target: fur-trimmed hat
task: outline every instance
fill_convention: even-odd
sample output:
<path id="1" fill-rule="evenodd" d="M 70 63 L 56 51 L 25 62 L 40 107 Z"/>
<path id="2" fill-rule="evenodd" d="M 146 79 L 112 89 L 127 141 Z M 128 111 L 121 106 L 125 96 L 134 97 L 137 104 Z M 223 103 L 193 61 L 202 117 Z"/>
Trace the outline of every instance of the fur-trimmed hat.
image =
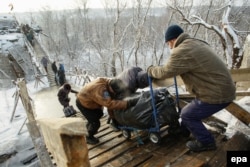
<path id="1" fill-rule="evenodd" d="M 171 25 L 171 27 L 170 25 L 166 31 L 165 36 L 165 42 L 167 42 L 178 37 L 178 36 L 184 32 L 182 28 L 180 26 L 176 25 Z"/>
<path id="2" fill-rule="evenodd" d="M 119 79 L 114 78 L 110 80 L 109 84 L 115 93 L 119 93 L 123 91 L 124 87 L 125 87 L 123 81 Z"/>

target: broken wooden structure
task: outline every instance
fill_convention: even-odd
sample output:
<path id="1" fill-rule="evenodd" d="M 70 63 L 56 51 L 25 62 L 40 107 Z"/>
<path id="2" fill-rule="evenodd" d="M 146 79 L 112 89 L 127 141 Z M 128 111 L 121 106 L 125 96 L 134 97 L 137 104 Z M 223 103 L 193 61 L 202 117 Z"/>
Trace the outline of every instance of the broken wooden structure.
<path id="1" fill-rule="evenodd" d="M 34 113 L 30 97 L 29 97 L 25 81 L 23 80 L 21 80 L 17 82 L 17 86 L 19 87 L 20 91 L 20 96 L 21 100 L 26 112 L 27 116 L 27 118 L 29 122 L 26 124 L 30 134 L 32 140 L 37 152 L 38 158 L 40 159 L 40 163 L 42 166 L 43 167 L 52 167 L 53 165 L 51 161 L 50 157 L 46 149 L 45 145 L 43 141 L 43 138 L 39 129 L 37 125 L 37 123 L 34 116 Z"/>
<path id="2" fill-rule="evenodd" d="M 110 167 L 126 166 L 129 167 L 133 166 L 144 167 L 162 167 L 169 166 L 173 167 L 188 166 L 192 167 L 201 166 L 209 166 L 214 167 L 227 165 L 227 151 L 246 151 L 250 149 L 250 142 L 247 136 L 241 133 L 237 133 L 230 139 L 223 135 L 223 130 L 221 130 L 227 126 L 227 123 L 213 118 L 209 118 L 210 120 L 204 120 L 204 123 L 211 127 L 211 131 L 215 137 L 218 149 L 214 151 L 207 151 L 199 153 L 191 152 L 186 148 L 185 143 L 193 137 L 185 138 L 178 135 L 168 134 L 167 126 L 161 129 L 162 133 L 161 134 L 162 142 L 158 144 L 153 143 L 149 140 L 148 131 L 133 131 L 130 140 L 126 139 L 121 131 L 115 132 L 107 123 L 107 117 L 103 117 L 101 120 L 101 128 L 96 136 L 101 141 L 96 145 L 87 145 L 85 141 L 86 130 L 84 120 L 80 113 L 77 113 L 77 117 L 71 118 L 63 118 L 38 120 L 39 129 L 45 141 L 46 148 L 47 150 L 36 148 L 38 152 L 38 157 L 39 157 L 39 153 L 48 151 L 55 166 L 65 167 L 84 166 L 101 167 L 105 166 Z M 250 122 L 249 113 L 243 108 L 235 103 L 233 103 L 226 108 L 227 110 L 248 126 Z M 193 98 L 190 94 L 180 94 L 180 105 L 186 105 L 187 102 Z M 249 74 L 247 71 L 244 75 L 236 73 L 237 77 L 232 74 L 234 80 L 238 80 L 238 77 L 241 76 L 241 80 L 249 80 Z M 36 124 L 31 116 L 32 121 L 28 123 L 28 128 L 34 139 L 35 130 L 32 130 Z M 24 107 L 27 111 L 28 118 L 30 118 L 31 106 Z M 216 126 L 209 124 L 211 120 L 217 122 Z M 243 94 L 248 96 L 248 91 L 243 92 Z M 35 139 L 33 144 L 38 145 Z M 36 137 L 40 137 L 39 135 L 35 135 Z M 217 130 L 212 130 L 212 128 Z"/>
<path id="3" fill-rule="evenodd" d="M 85 139 L 87 132 L 85 124 L 87 123 L 80 118 L 56 118 L 58 119 L 52 118 L 54 119 L 44 119 L 38 120 L 39 125 L 44 137 L 44 140 L 47 148 L 50 152 L 57 166 L 64 167 L 91 167 L 88 159 L 88 152 L 87 145 Z"/>
<path id="4" fill-rule="evenodd" d="M 17 21 L 13 15 L 9 14 L 0 14 L 0 88 L 5 88 L 5 89 L 13 87 L 12 83 L 13 79 L 15 81 L 19 78 L 24 78 L 27 82 L 31 81 L 36 80 L 35 87 L 37 87 L 40 82 L 44 84 L 40 78 L 43 76 L 43 69 L 40 64 L 40 61 L 42 57 L 47 55 L 40 43 L 37 40 L 37 36 L 41 29 L 30 28 L 33 34 L 32 44 L 28 39 L 27 36 L 22 29 L 23 25 L 19 25 Z M 55 81 L 55 77 L 53 72 L 51 68 L 51 64 L 49 64 L 48 72 L 47 76 L 50 86 L 54 86 L 56 85 Z"/>
<path id="5" fill-rule="evenodd" d="M 36 65 L 34 61 L 35 58 L 30 51 L 32 47 L 27 40 L 24 34 L 21 32 L 20 27 L 14 16 L 10 14 L 0 14 L 0 84 L 1 88 L 10 88 L 12 81 L 18 78 L 25 78 L 26 81 L 30 81 L 34 80 L 34 75 L 40 72 Z"/>

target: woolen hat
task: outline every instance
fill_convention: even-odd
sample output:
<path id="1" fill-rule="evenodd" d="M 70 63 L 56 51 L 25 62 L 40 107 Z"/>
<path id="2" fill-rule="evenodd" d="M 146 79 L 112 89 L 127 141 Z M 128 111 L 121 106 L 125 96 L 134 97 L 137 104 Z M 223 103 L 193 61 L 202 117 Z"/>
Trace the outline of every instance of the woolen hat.
<path id="1" fill-rule="evenodd" d="M 165 42 L 167 42 L 178 37 L 180 34 L 184 32 L 182 28 L 180 26 L 176 25 L 171 25 L 171 27 L 170 25 L 166 31 L 165 36 Z"/>
<path id="2" fill-rule="evenodd" d="M 68 91 L 72 90 L 71 89 L 71 85 L 67 83 L 66 82 L 63 86 L 64 89 Z"/>

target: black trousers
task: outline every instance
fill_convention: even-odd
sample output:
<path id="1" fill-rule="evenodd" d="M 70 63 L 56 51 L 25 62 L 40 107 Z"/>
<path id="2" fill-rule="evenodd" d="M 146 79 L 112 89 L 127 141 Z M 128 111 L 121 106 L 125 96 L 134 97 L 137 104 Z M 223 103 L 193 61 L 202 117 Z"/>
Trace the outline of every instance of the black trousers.
<path id="1" fill-rule="evenodd" d="M 98 130 L 100 127 L 100 119 L 103 115 L 103 110 L 101 109 L 89 109 L 83 106 L 82 105 L 77 98 L 76 103 L 76 105 L 80 111 L 87 120 L 88 121 L 86 126 L 89 134 L 89 137 L 93 137 L 98 131 Z"/>

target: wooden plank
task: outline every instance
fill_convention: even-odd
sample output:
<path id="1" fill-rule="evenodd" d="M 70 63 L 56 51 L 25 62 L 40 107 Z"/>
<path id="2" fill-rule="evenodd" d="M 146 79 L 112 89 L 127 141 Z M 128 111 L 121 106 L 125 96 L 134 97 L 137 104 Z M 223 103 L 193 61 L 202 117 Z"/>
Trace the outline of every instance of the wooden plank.
<path id="1" fill-rule="evenodd" d="M 226 106 L 226 110 L 236 117 L 238 119 L 244 123 L 245 125 L 250 126 L 250 113 L 248 112 L 243 108 L 236 103 L 234 102 L 232 102 L 227 108 Z"/>
<path id="2" fill-rule="evenodd" d="M 230 70 L 231 74 L 232 77 L 235 82 L 246 81 L 250 81 L 250 68 L 242 68 L 240 69 L 232 69 Z"/>
<path id="3" fill-rule="evenodd" d="M 55 155 L 59 157 L 56 162 L 58 166 L 59 167 L 90 167 L 90 164 L 88 154 L 88 150 L 86 149 L 87 145 L 86 146 L 85 136 L 81 135 L 73 135 L 73 132 L 72 135 L 65 134 L 61 134 L 62 145 L 66 159 L 64 159 L 64 156 L 62 156 L 61 152 L 58 152 L 59 155 Z"/>
<path id="4" fill-rule="evenodd" d="M 127 141 L 124 138 L 124 141 L 115 141 L 119 143 L 116 143 L 113 141 L 108 143 L 110 144 L 113 144 L 113 146 L 107 145 L 102 146 L 102 147 L 108 149 L 103 152 L 96 157 L 92 159 L 90 159 L 91 166 L 100 167 L 108 163 L 113 160 L 122 155 L 130 149 L 136 147 L 137 145 L 137 143 L 135 142 L 131 143 Z"/>
<path id="5" fill-rule="evenodd" d="M 247 135 L 240 132 L 236 132 L 238 133 L 235 133 L 233 137 L 228 141 L 224 147 L 224 150 L 233 151 L 249 151 L 250 149 L 250 144 L 249 137 Z"/>
<path id="6" fill-rule="evenodd" d="M 152 151 L 146 150 L 145 149 L 146 145 L 142 145 L 138 147 L 136 147 L 130 150 L 121 156 L 115 159 L 108 164 L 106 165 L 111 166 L 115 166 L 113 167 L 120 166 L 124 166 L 125 163 L 126 165 L 127 166 L 139 166 L 137 165 L 132 165 L 132 163 L 134 164 L 138 164 L 144 162 L 146 160 L 147 160 L 153 156 L 152 153 Z M 144 156 L 146 157 L 143 157 Z"/>
<path id="7" fill-rule="evenodd" d="M 196 157 L 195 158 L 199 159 L 205 162 L 205 165 L 203 166 L 207 166 L 208 162 L 216 156 L 219 151 L 220 153 L 221 148 L 222 150 L 225 143 L 225 136 L 223 135 L 221 135 L 217 133 L 215 134 L 213 133 L 214 136 L 216 141 L 217 147 L 217 149 L 212 151 L 206 151 L 198 153 L 193 153 L 193 152 L 189 154 L 193 154 L 191 155 Z M 215 164 L 213 164 L 213 167 L 219 167 Z"/>
<path id="8" fill-rule="evenodd" d="M 21 100 L 26 112 L 28 120 L 30 121 L 34 121 L 35 120 L 34 113 L 32 106 L 30 97 L 29 97 L 26 85 L 24 80 L 22 79 L 20 79 L 17 83 L 17 84 L 20 89 L 20 96 Z"/>
<path id="9" fill-rule="evenodd" d="M 28 122 L 26 125 L 32 139 L 32 141 L 36 149 L 37 154 L 40 161 L 40 164 L 43 166 L 53 167 L 53 165 L 48 152 L 47 151 L 46 147 L 43 141 L 43 139 L 40 133 L 40 130 L 37 125 L 36 121 L 30 121 L 32 122 Z"/>
<path id="10" fill-rule="evenodd" d="M 249 140 L 247 136 L 241 133 L 236 133 L 231 139 L 226 142 L 226 144 L 221 147 L 223 148 L 219 148 L 216 150 L 218 150 L 211 160 L 207 163 L 207 166 L 214 167 L 218 167 L 218 166 L 222 167 L 226 167 L 227 165 L 227 158 L 226 160 L 227 151 L 231 150 L 232 151 L 249 151 L 250 149 L 250 144 Z"/>
<path id="11" fill-rule="evenodd" d="M 203 167 L 205 163 L 205 161 L 203 161 L 192 156 L 188 155 L 185 156 L 187 157 L 178 160 L 177 162 L 170 166 L 173 167 L 179 167 L 183 166 L 188 167 Z"/>
<path id="12" fill-rule="evenodd" d="M 186 93 L 181 93 L 178 95 L 180 99 L 191 99 L 195 98 L 195 96 L 190 94 L 188 92 Z M 250 91 L 236 91 L 236 96 L 250 96 Z"/>
<path id="13" fill-rule="evenodd" d="M 152 166 L 157 167 L 161 167 L 168 166 L 172 164 L 178 159 L 186 153 L 188 152 L 188 150 L 185 145 L 187 138 L 186 139 L 181 137 L 180 138 L 176 137 L 172 136 L 174 137 L 167 137 L 157 150 L 150 151 L 153 152 L 154 157 L 150 159 L 146 162 L 139 166 L 140 167 L 150 167 Z"/>
<path id="14" fill-rule="evenodd" d="M 187 149 L 188 151 L 183 154 L 183 156 L 178 156 L 180 157 L 175 159 L 177 160 L 171 162 L 171 167 L 181 167 L 179 166 L 196 167 L 205 166 L 205 165 L 215 154 L 219 149 L 218 150 L 199 152 L 194 152 L 190 151 Z M 221 139 L 225 137 L 219 134 L 215 132 L 213 132 L 214 137 L 215 137 L 218 148 L 222 147 L 223 143 Z"/>
<path id="15" fill-rule="evenodd" d="M 250 81 L 250 68 L 244 68 L 242 69 L 234 69 L 230 70 L 231 75 L 234 82 Z M 173 85 L 174 85 L 174 79 L 172 78 L 166 78 L 168 79 L 160 80 L 153 80 L 153 86 L 156 87 L 167 87 Z M 178 85 L 184 85 L 184 83 L 180 76 L 177 76 L 176 79 Z"/>
<path id="16" fill-rule="evenodd" d="M 30 155 L 29 156 L 22 160 L 21 159 L 22 164 L 26 165 L 27 164 L 31 163 L 33 160 L 37 158 L 37 154 L 35 153 Z"/>
<path id="17" fill-rule="evenodd" d="M 105 139 L 104 141 L 100 140 L 102 141 L 95 146 L 99 146 L 97 147 L 90 147 L 89 152 L 89 158 L 90 160 L 98 156 L 99 155 L 104 154 L 102 153 L 106 152 L 116 146 L 121 144 L 122 143 L 126 142 L 126 139 L 124 138 L 120 138 L 116 136 L 118 135 L 114 133 L 114 134 L 106 136 L 105 135 Z"/>
<path id="18" fill-rule="evenodd" d="M 174 85 L 174 79 L 172 78 L 166 78 L 168 79 L 160 80 L 153 80 L 152 84 L 154 88 L 157 87 L 168 87 Z M 177 76 L 176 79 L 178 85 L 184 85 L 183 81 L 180 76 Z"/>
<path id="19" fill-rule="evenodd" d="M 58 166 L 63 167 L 73 167 L 84 166 L 88 167 L 90 164 L 88 158 L 88 152 L 87 145 L 85 139 L 86 134 L 88 133 L 86 127 L 86 122 L 80 118 L 45 118 L 37 120 L 37 121 L 42 132 L 47 147 L 53 156 L 53 158 Z"/>
<path id="20" fill-rule="evenodd" d="M 37 125 L 36 121 L 34 117 L 34 113 L 33 109 L 27 89 L 25 82 L 22 78 L 17 84 L 20 89 L 20 96 L 21 100 L 26 112 L 29 122 L 27 123 L 27 127 L 29 131 L 31 137 L 37 152 L 38 157 L 40 161 L 41 166 L 52 167 L 53 165 L 49 155 L 47 151 L 44 143 L 42 139 L 42 134 L 41 136 L 40 130 Z"/>
<path id="21" fill-rule="evenodd" d="M 250 96 L 250 91 L 236 91 L 236 95 L 237 97 L 240 96 Z"/>
<path id="22" fill-rule="evenodd" d="M 133 159 L 124 165 L 122 166 L 124 167 L 128 167 L 137 166 L 142 163 L 146 161 L 152 157 L 153 156 L 152 154 L 147 152 L 148 153 L 140 153 L 133 157 Z"/>

